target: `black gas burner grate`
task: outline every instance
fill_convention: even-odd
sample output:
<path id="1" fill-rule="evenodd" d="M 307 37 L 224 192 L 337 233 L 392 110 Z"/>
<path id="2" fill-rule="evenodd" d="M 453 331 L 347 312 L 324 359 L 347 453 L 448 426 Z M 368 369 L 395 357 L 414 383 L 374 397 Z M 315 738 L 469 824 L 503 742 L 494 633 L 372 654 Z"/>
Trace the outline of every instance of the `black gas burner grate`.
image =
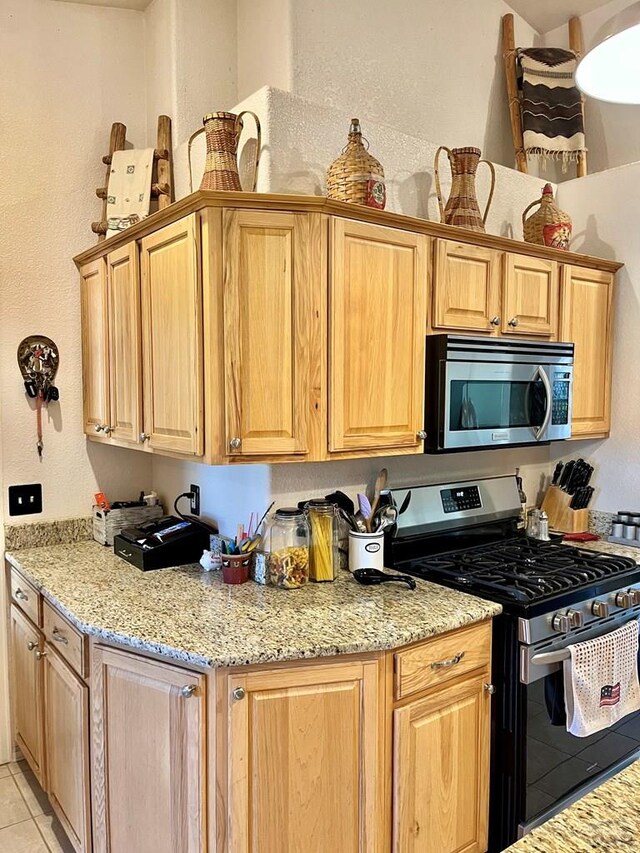
<path id="1" fill-rule="evenodd" d="M 635 561 L 629 558 L 593 552 L 572 547 L 521 538 L 414 561 L 411 571 L 434 580 L 441 580 L 468 590 L 497 595 L 519 602 L 533 602 L 608 578 L 637 567 Z"/>

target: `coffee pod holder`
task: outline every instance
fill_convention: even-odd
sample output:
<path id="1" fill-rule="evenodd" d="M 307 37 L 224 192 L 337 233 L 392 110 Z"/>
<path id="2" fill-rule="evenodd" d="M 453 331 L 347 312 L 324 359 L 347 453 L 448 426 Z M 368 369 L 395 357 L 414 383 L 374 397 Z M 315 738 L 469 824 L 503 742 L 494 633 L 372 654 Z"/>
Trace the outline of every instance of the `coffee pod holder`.
<path id="1" fill-rule="evenodd" d="M 589 531 L 589 508 L 573 509 L 569 506 L 574 497 L 556 486 L 550 485 L 541 506 L 541 510 L 546 512 L 549 520 L 549 526 L 551 530 L 567 533 L 576 533 Z"/>
<path id="2" fill-rule="evenodd" d="M 359 569 L 370 568 L 384 570 L 384 530 L 363 533 L 350 530 L 349 535 L 349 571 L 353 572 Z"/>

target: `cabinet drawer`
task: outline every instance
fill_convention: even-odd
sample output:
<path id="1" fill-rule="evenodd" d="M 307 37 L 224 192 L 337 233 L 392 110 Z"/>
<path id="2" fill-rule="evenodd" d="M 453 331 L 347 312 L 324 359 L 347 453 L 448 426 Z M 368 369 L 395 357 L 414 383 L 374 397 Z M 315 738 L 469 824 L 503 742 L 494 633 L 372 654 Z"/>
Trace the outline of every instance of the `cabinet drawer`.
<path id="1" fill-rule="evenodd" d="M 11 598 L 17 605 L 31 620 L 37 627 L 42 627 L 41 612 L 41 599 L 40 595 L 34 586 L 21 575 L 16 569 L 12 568 L 10 574 L 10 578 Z"/>
<path id="2" fill-rule="evenodd" d="M 491 645 L 491 622 L 489 621 L 442 636 L 401 652 L 396 653 L 394 657 L 394 668 L 395 672 L 394 687 L 395 699 L 399 700 L 481 667 L 490 665 Z"/>
<path id="3" fill-rule="evenodd" d="M 43 603 L 43 618 L 45 638 L 71 666 L 74 671 L 82 677 L 87 676 L 85 637 L 62 616 L 46 599 Z"/>

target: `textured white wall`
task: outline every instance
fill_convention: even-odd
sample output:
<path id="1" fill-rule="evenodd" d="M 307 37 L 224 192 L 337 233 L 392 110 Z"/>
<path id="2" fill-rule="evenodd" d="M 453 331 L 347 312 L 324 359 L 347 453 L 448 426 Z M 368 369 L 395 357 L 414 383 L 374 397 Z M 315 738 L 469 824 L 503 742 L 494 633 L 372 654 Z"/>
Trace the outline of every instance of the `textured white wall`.
<path id="1" fill-rule="evenodd" d="M 292 50 L 290 0 L 237 0 L 238 44 L 238 98 L 243 99 L 264 86 L 270 86 L 290 91 L 292 84 L 291 71 Z"/>

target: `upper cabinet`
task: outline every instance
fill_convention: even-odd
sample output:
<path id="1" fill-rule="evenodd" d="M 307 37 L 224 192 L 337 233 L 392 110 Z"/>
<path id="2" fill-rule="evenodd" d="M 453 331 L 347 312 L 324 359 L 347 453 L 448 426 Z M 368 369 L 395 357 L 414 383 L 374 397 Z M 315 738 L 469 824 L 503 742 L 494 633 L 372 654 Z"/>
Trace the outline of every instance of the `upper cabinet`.
<path id="1" fill-rule="evenodd" d="M 563 269 L 561 299 L 560 339 L 575 343 L 573 388 L 572 437 L 601 437 L 609 434 L 610 424 L 611 371 L 612 353 L 612 301 L 614 277 L 611 273 L 568 265 Z"/>
<path id="2" fill-rule="evenodd" d="M 515 334 L 553 338 L 557 335 L 558 316 L 559 274 L 557 262 L 508 252 L 505 256 L 501 330 L 503 334 Z"/>
<path id="3" fill-rule="evenodd" d="M 81 267 L 80 272 L 80 294 L 83 335 L 82 340 L 83 374 L 84 430 L 88 435 L 98 435 L 109 422 L 110 416 L 109 387 L 109 351 L 107 275 L 105 259 L 100 258 Z"/>
<path id="4" fill-rule="evenodd" d="M 424 235 L 338 218 L 331 222 L 329 301 L 329 451 L 393 450 L 398 448 L 421 449 L 422 440 L 419 434 L 424 428 L 424 386 L 428 259 L 429 238 Z"/>
<path id="5" fill-rule="evenodd" d="M 468 331 L 477 334 L 495 332 L 500 323 L 499 311 L 500 301 L 500 281 L 501 259 L 499 254 L 493 249 L 445 240 L 438 240 L 435 247 L 434 284 L 432 299 L 432 326 L 437 330 Z"/>
<path id="6" fill-rule="evenodd" d="M 141 241 L 141 270 L 144 422 L 143 438 L 153 449 L 200 457 L 203 453 L 203 392 L 201 279 L 199 257 L 199 230 L 196 226 L 196 215 L 192 214 L 157 231 Z"/>
<path id="7" fill-rule="evenodd" d="M 223 277 L 224 350 L 225 450 L 226 455 L 251 458 L 258 456 L 307 458 L 313 448 L 314 435 L 312 424 L 318 388 L 314 391 L 314 373 L 324 356 L 321 335 L 325 327 L 323 314 L 325 310 L 322 251 L 325 242 L 322 221 L 315 215 L 228 209 L 224 214 L 224 268 Z"/>

